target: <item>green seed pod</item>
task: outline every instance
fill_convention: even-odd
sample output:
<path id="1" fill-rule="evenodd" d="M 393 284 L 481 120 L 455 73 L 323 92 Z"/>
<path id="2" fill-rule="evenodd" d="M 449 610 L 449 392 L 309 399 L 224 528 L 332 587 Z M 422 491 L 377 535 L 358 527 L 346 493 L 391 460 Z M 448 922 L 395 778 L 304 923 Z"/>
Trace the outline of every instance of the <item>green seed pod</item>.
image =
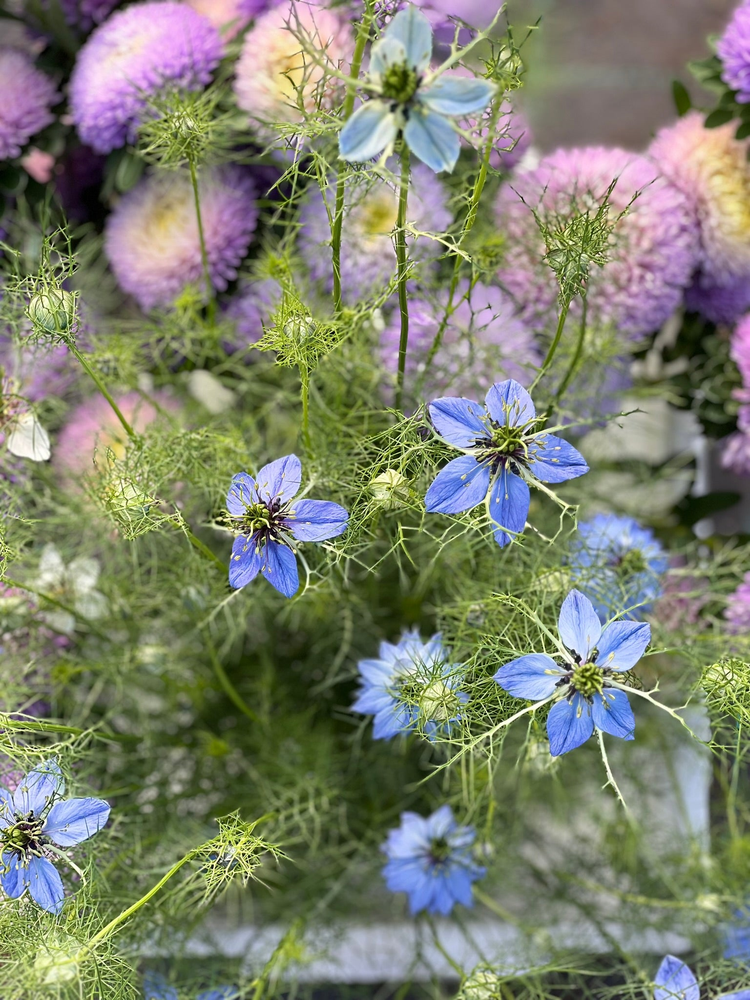
<path id="1" fill-rule="evenodd" d="M 76 314 L 75 296 L 69 292 L 59 289 L 49 289 L 33 295 L 28 307 L 28 315 L 35 328 L 50 334 L 67 334 L 73 326 Z"/>

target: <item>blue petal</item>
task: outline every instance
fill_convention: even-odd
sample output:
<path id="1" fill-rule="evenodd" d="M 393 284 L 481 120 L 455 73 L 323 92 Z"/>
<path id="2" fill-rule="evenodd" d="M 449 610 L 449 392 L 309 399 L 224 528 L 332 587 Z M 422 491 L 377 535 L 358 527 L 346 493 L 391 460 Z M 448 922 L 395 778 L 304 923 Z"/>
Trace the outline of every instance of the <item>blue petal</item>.
<path id="1" fill-rule="evenodd" d="M 2 864 L 7 870 L 4 871 L 0 870 L 0 884 L 7 895 L 11 898 L 17 898 L 22 895 L 26 887 L 26 881 L 27 872 L 24 866 L 21 865 L 19 856 L 12 852 L 5 852 L 2 856 Z"/>
<path id="2" fill-rule="evenodd" d="M 413 108 L 404 131 L 404 138 L 411 151 L 424 163 L 436 173 L 442 171 L 452 172 L 458 159 L 460 148 L 459 136 L 447 119 L 432 112 L 423 112 L 418 108 Z"/>
<path id="3" fill-rule="evenodd" d="M 528 485 L 519 477 L 505 468 L 494 482 L 490 496 L 489 511 L 491 519 L 497 526 L 492 529 L 498 545 L 503 546 L 514 540 L 514 535 L 507 532 L 519 534 L 524 531 L 530 504 L 530 493 Z"/>
<path id="4" fill-rule="evenodd" d="M 419 73 L 428 67 L 432 53 L 433 39 L 432 27 L 426 17 L 411 3 L 406 9 L 396 14 L 388 26 L 384 34 L 384 38 L 398 40 L 404 47 L 407 63 Z"/>
<path id="5" fill-rule="evenodd" d="M 64 781 L 59 767 L 55 759 L 50 759 L 28 773 L 23 779 L 13 795 L 13 806 L 16 812 L 25 816 L 32 811 L 38 817 L 56 794 L 62 794 L 64 790 Z"/>
<path id="6" fill-rule="evenodd" d="M 50 811 L 44 824 L 43 831 L 60 847 L 68 847 L 84 841 L 104 827 L 109 817 L 110 807 L 106 801 L 96 798 L 73 798 L 55 804 Z"/>
<path id="7" fill-rule="evenodd" d="M 451 74 L 443 74 L 430 86 L 418 92 L 418 99 L 431 110 L 443 115 L 460 116 L 485 108 L 491 100 L 495 91 L 494 85 L 487 80 L 479 78 L 469 78 Z"/>
<path id="8" fill-rule="evenodd" d="M 589 705 L 582 696 L 575 694 L 571 702 L 566 699 L 557 702 L 550 711 L 547 721 L 547 729 L 550 745 L 550 752 L 552 756 L 558 756 L 578 747 L 588 740 L 593 733 L 594 725 Z"/>
<path id="9" fill-rule="evenodd" d="M 720 995 L 716 1000 L 750 1000 L 750 990 L 741 990 L 734 992 Z"/>
<path id="10" fill-rule="evenodd" d="M 227 510 L 234 516 L 243 516 L 247 506 L 252 504 L 256 501 L 255 492 L 255 481 L 246 471 L 234 475 L 227 496 Z"/>
<path id="11" fill-rule="evenodd" d="M 654 1000 L 700 1000 L 700 990 L 694 974 L 683 961 L 671 955 L 667 955 L 663 960 L 657 972 L 655 980 L 656 989 L 654 993 Z"/>
<path id="12" fill-rule="evenodd" d="M 511 378 L 500 383 L 495 383 L 488 391 L 485 401 L 487 409 L 491 417 L 498 425 L 514 427 L 524 425 L 535 419 L 536 413 L 534 405 L 528 392 L 516 381 Z"/>
<path id="13" fill-rule="evenodd" d="M 393 706 L 394 700 L 392 696 L 383 688 L 379 687 L 370 687 L 364 689 L 359 692 L 352 705 L 350 710 L 364 714 L 370 714 L 374 715 L 387 710 Z"/>
<path id="14" fill-rule="evenodd" d="M 404 66 L 407 62 L 407 53 L 403 43 L 397 38 L 384 35 L 372 46 L 368 73 L 370 77 L 381 78 L 392 66 Z"/>
<path id="15" fill-rule="evenodd" d="M 556 483 L 579 477 L 590 470 L 583 457 L 572 445 L 560 438 L 550 434 L 543 433 L 535 436 L 529 445 L 529 469 L 541 482 Z"/>
<path id="16" fill-rule="evenodd" d="M 266 544 L 263 556 L 262 574 L 283 595 L 290 598 L 296 593 L 299 587 L 299 580 L 296 556 L 288 546 L 274 542 L 270 542 Z"/>
<path id="17" fill-rule="evenodd" d="M 515 697 L 535 701 L 542 700 L 548 697 L 554 692 L 556 685 L 563 673 L 560 667 L 547 654 L 529 654 L 513 660 L 498 669 L 493 679 L 505 690 Z"/>
<path id="18" fill-rule="evenodd" d="M 608 668 L 615 671 L 626 671 L 632 669 L 641 658 L 651 638 L 651 626 L 645 622 L 615 621 L 605 628 L 597 644 L 598 652 L 596 663 L 603 668 Z"/>
<path id="19" fill-rule="evenodd" d="M 301 541 L 319 542 L 340 535 L 346 530 L 348 522 L 348 512 L 341 506 L 333 502 L 308 499 L 303 499 L 294 504 L 293 509 L 285 516 L 284 521 L 295 538 Z"/>
<path id="20" fill-rule="evenodd" d="M 594 725 L 602 731 L 626 740 L 634 740 L 635 720 L 632 709 L 626 694 L 622 691 L 605 688 L 601 695 L 594 695 L 591 711 Z"/>
<path id="21" fill-rule="evenodd" d="M 364 162 L 375 158 L 387 147 L 395 141 L 399 128 L 399 121 L 388 105 L 379 100 L 370 100 L 357 109 L 344 125 L 339 135 L 339 152 L 341 157 L 350 162 Z"/>
<path id="22" fill-rule="evenodd" d="M 472 455 L 464 455 L 453 460 L 441 470 L 429 488 L 425 498 L 426 511 L 448 514 L 466 511 L 476 506 L 483 501 L 487 494 L 490 483 L 490 476 L 488 466 L 479 463 Z"/>
<path id="23" fill-rule="evenodd" d="M 394 673 L 395 667 L 395 663 L 386 662 L 382 659 L 365 659 L 358 662 L 358 669 L 365 682 L 374 685 L 384 685 L 390 683 Z"/>
<path id="24" fill-rule="evenodd" d="M 196 996 L 196 1000 L 236 1000 L 239 996 L 238 990 L 234 987 L 228 986 L 220 986 L 220 987 L 201 992 Z"/>
<path id="25" fill-rule="evenodd" d="M 176 989 L 168 984 L 166 980 L 160 975 L 149 971 L 144 976 L 143 986 L 144 990 L 144 1000 L 178 1000 L 178 994 Z"/>
<path id="26" fill-rule="evenodd" d="M 278 498 L 284 502 L 294 497 L 300 488 L 301 480 L 301 463 L 296 455 L 289 455 L 268 464 L 259 470 L 256 483 L 256 492 L 261 499 L 268 501 Z"/>
<path id="27" fill-rule="evenodd" d="M 14 822 L 13 805 L 13 798 L 12 794 L 8 789 L 0 787 L 0 829 L 5 828 Z"/>
<path id="28" fill-rule="evenodd" d="M 29 893 L 38 905 L 48 912 L 57 914 L 61 911 L 64 901 L 64 891 L 62 881 L 59 874 L 53 864 L 46 858 L 31 857 L 28 866 L 28 885 Z"/>
<path id="29" fill-rule="evenodd" d="M 429 410 L 430 417 L 437 434 L 446 442 L 458 448 L 465 449 L 473 447 L 477 439 L 484 439 L 488 437 L 488 428 L 481 418 L 486 415 L 485 408 L 473 400 L 461 397 L 441 397 L 430 403 Z"/>
<path id="30" fill-rule="evenodd" d="M 262 555 L 258 548 L 255 536 L 248 536 L 240 535 L 234 540 L 229 567 L 229 585 L 235 589 L 240 589 L 252 581 L 259 573 L 263 562 Z"/>
<path id="31" fill-rule="evenodd" d="M 562 605 L 558 621 L 559 634 L 562 641 L 565 646 L 579 655 L 583 661 L 587 661 L 592 650 L 597 646 L 601 633 L 601 624 L 590 600 L 578 590 L 574 589 L 568 595 Z"/>

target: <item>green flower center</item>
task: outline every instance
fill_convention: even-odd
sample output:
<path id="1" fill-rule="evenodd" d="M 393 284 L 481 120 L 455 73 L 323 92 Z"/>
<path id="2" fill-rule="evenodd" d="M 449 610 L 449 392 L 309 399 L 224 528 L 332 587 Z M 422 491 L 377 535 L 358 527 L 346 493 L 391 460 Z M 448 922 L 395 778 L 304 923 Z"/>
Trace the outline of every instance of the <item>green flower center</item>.
<path id="1" fill-rule="evenodd" d="M 28 852 L 38 852 L 41 846 L 43 820 L 34 817 L 32 813 L 26 818 L 3 830 L 1 839 L 3 851 L 12 851 L 18 854 L 24 854 Z"/>
<path id="2" fill-rule="evenodd" d="M 418 89 L 419 79 L 416 71 L 406 63 L 389 66 L 382 77 L 381 86 L 383 96 L 387 99 L 402 103 L 408 102 L 414 95 Z"/>
<path id="3" fill-rule="evenodd" d="M 618 574 L 624 577 L 628 577 L 645 572 L 648 568 L 648 564 L 640 550 L 629 550 L 620 557 L 615 564 L 615 569 Z"/>
<path id="4" fill-rule="evenodd" d="M 589 662 L 585 662 L 575 667 L 573 671 L 570 683 L 577 692 L 585 697 L 589 698 L 596 694 L 601 694 L 604 682 L 602 670 L 595 663 Z"/>
<path id="5" fill-rule="evenodd" d="M 269 529 L 273 527 L 274 519 L 273 515 L 268 506 L 262 503 L 256 503 L 247 506 L 244 514 L 242 518 L 242 525 L 244 530 L 249 534 L 265 529 Z"/>
<path id="6" fill-rule="evenodd" d="M 445 838 L 436 838 L 430 842 L 430 859 L 435 864 L 440 864 L 447 860 L 451 853 L 451 847 Z"/>
<path id="7" fill-rule="evenodd" d="M 493 447 L 493 451 L 508 455 L 516 453 L 519 450 L 524 448 L 524 436 L 522 430 L 516 427 L 505 426 L 493 427 L 491 437 Z"/>

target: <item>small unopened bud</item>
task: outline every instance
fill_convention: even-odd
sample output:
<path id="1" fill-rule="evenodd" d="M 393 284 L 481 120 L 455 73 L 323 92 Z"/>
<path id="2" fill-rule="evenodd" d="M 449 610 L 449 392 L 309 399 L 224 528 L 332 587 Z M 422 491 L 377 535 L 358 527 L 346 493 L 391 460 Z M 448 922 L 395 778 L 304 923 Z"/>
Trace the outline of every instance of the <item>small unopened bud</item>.
<path id="1" fill-rule="evenodd" d="M 34 972 L 40 984 L 51 986 L 75 981 L 78 977 L 79 965 L 76 959 L 81 950 L 80 944 L 68 935 L 60 932 L 56 940 L 47 942 L 43 948 L 38 951 L 34 963 Z"/>
<path id="2" fill-rule="evenodd" d="M 387 509 L 392 510 L 405 506 L 410 498 L 410 488 L 408 479 L 396 470 L 390 468 L 373 478 L 369 485 L 370 494 Z"/>
<path id="3" fill-rule="evenodd" d="M 315 323 L 309 315 L 302 314 L 291 317 L 284 325 L 284 335 L 297 343 L 302 344 L 311 336 L 315 329 Z"/>
<path id="4" fill-rule="evenodd" d="M 459 994 L 460 1000 L 502 1000 L 501 986 L 497 974 L 490 970 L 479 968 L 473 971 L 462 987 Z"/>
<path id="5" fill-rule="evenodd" d="M 453 689 L 440 679 L 435 679 L 427 684 L 419 701 L 419 710 L 426 720 L 438 722 L 446 722 L 456 717 L 459 711 L 460 702 Z"/>
<path id="6" fill-rule="evenodd" d="M 76 313 L 75 296 L 69 292 L 59 289 L 49 289 L 33 295 L 28 307 L 28 315 L 34 326 L 49 334 L 65 334 L 69 332 L 74 324 Z"/>

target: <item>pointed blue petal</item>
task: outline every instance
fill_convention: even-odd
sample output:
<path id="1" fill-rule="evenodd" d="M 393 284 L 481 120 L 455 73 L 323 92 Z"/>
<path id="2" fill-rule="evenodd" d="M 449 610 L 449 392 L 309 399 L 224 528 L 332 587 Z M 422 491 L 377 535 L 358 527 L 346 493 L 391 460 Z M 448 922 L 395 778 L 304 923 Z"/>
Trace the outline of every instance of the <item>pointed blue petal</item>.
<path id="1" fill-rule="evenodd" d="M 406 50 L 402 42 L 396 38 L 385 35 L 372 46 L 368 75 L 376 78 L 381 77 L 391 66 L 401 66 L 407 64 L 407 55 Z"/>
<path id="2" fill-rule="evenodd" d="M 284 521 L 295 538 L 301 541 L 318 542 L 338 536 L 346 530 L 348 522 L 348 512 L 341 506 L 333 502 L 310 499 L 304 499 L 295 503 L 289 513 L 285 516 Z"/>
<path id="3" fill-rule="evenodd" d="M 201 992 L 196 996 L 196 1000 L 237 1000 L 240 995 L 236 988 L 227 985 Z"/>
<path id="4" fill-rule="evenodd" d="M 641 658 L 651 638 L 651 627 L 647 622 L 615 621 L 605 628 L 597 644 L 598 652 L 596 663 L 603 668 L 608 668 L 615 671 L 626 671 L 632 669 Z"/>
<path id="5" fill-rule="evenodd" d="M 64 891 L 62 881 L 59 874 L 53 864 L 46 858 L 31 857 L 28 867 L 28 887 L 30 895 L 41 908 L 50 913 L 57 914 L 61 911 L 64 901 Z"/>
<path id="6" fill-rule="evenodd" d="M 593 732 L 594 725 L 590 709 L 586 701 L 579 695 L 575 695 L 570 703 L 566 698 L 556 703 L 550 711 L 547 721 L 547 729 L 550 745 L 550 752 L 552 756 L 559 756 L 581 745 L 589 739 Z"/>
<path id="7" fill-rule="evenodd" d="M 688 966 L 681 960 L 671 955 L 667 955 L 663 960 L 657 972 L 655 980 L 656 989 L 654 993 L 654 1000 L 700 1000 L 700 990 L 695 976 Z"/>
<path id="8" fill-rule="evenodd" d="M 590 600 L 578 590 L 574 589 L 566 597 L 561 608 L 558 623 L 560 638 L 565 646 L 579 655 L 583 661 L 587 661 L 592 650 L 597 646 L 601 633 L 601 624 Z"/>
<path id="9" fill-rule="evenodd" d="M 106 801 L 96 798 L 72 798 L 55 804 L 49 812 L 42 831 L 61 847 L 73 846 L 87 839 L 105 826 L 110 813 L 110 806 Z"/>
<path id="10" fill-rule="evenodd" d="M 483 109 L 489 104 L 495 91 L 495 87 L 490 81 L 479 78 L 469 78 L 447 73 L 441 76 L 430 86 L 417 92 L 419 101 L 433 111 L 443 115 L 462 116 L 474 111 Z"/>
<path id="11" fill-rule="evenodd" d="M 576 478 L 588 472 L 589 468 L 584 458 L 574 447 L 564 440 L 551 434 L 542 433 L 535 436 L 529 445 L 529 469 L 541 482 L 556 483 Z"/>
<path id="12" fill-rule="evenodd" d="M 384 38 L 398 40 L 403 45 L 406 54 L 407 64 L 420 72 L 428 67 L 432 53 L 433 39 L 432 27 L 426 17 L 411 3 L 406 9 L 396 14 L 384 33 Z"/>
<path id="13" fill-rule="evenodd" d="M 721 994 L 716 1000 L 750 1000 L 750 989 L 742 990 L 726 994 Z"/>
<path id="14" fill-rule="evenodd" d="M 283 595 L 290 598 L 296 593 L 299 587 L 299 580 L 296 556 L 288 546 L 274 542 L 269 542 L 265 547 L 261 572 L 266 579 Z"/>
<path id="15" fill-rule="evenodd" d="M 476 506 L 484 500 L 489 488 L 490 478 L 488 466 L 479 463 L 472 455 L 464 455 L 453 460 L 441 470 L 429 488 L 425 498 L 426 510 L 430 512 L 451 514 L 466 511 Z"/>
<path id="16" fill-rule="evenodd" d="M 229 585 L 235 589 L 240 589 L 252 581 L 260 571 L 262 564 L 262 553 L 258 551 L 255 536 L 248 536 L 240 535 L 234 540 L 229 567 Z"/>
<path id="17" fill-rule="evenodd" d="M 339 151 L 342 158 L 350 162 L 364 162 L 375 158 L 388 146 L 395 141 L 398 131 L 398 120 L 388 105 L 379 100 L 370 100 L 357 109 L 345 124 L 339 135 Z"/>
<path id="18" fill-rule="evenodd" d="M 592 716 L 595 726 L 602 731 L 626 740 L 634 739 L 635 720 L 631 705 L 625 692 L 620 690 L 605 688 L 602 695 L 593 695 Z"/>
<path id="19" fill-rule="evenodd" d="M 528 392 L 516 380 L 510 379 L 500 383 L 496 383 L 489 389 L 485 400 L 488 411 L 491 417 L 498 425 L 514 427 L 525 425 L 534 419 L 536 415 L 535 407 Z"/>
<path id="20" fill-rule="evenodd" d="M 255 489 L 255 481 L 247 472 L 240 472 L 233 477 L 227 496 L 227 510 L 234 516 L 243 516 L 247 506 L 256 502 Z"/>
<path id="21" fill-rule="evenodd" d="M 259 470 L 256 483 L 256 492 L 261 499 L 268 501 L 276 498 L 287 501 L 294 497 L 300 488 L 301 480 L 301 464 L 299 458 L 295 455 L 289 455 L 268 464 Z"/>
<path id="22" fill-rule="evenodd" d="M 522 533 L 525 527 L 530 504 L 530 493 L 528 485 L 519 477 L 505 468 L 496 479 L 492 487 L 489 505 L 489 514 L 495 525 L 493 531 L 495 539 L 501 547 L 514 540 L 514 535 L 507 532 Z"/>
<path id="23" fill-rule="evenodd" d="M 424 163 L 436 173 L 442 171 L 452 172 L 458 159 L 460 148 L 459 136 L 447 119 L 432 112 L 423 112 L 418 108 L 413 108 L 404 131 L 404 138 L 411 151 Z"/>
<path id="24" fill-rule="evenodd" d="M 64 781 L 58 763 L 53 759 L 49 759 L 40 765 L 25 776 L 13 794 L 13 806 L 16 811 L 24 816 L 32 812 L 39 816 L 52 798 L 63 793 L 64 789 Z"/>
<path id="25" fill-rule="evenodd" d="M 178 994 L 176 989 L 168 984 L 164 977 L 157 973 L 149 971 L 144 974 L 143 989 L 144 987 L 144 1000 L 179 1000 Z"/>
<path id="26" fill-rule="evenodd" d="M 5 893 L 11 898 L 17 898 L 22 895 L 26 887 L 28 874 L 25 867 L 21 865 L 18 855 L 12 852 L 5 852 L 2 856 L 2 865 L 8 870 L 0 870 L 0 883 Z"/>
<path id="27" fill-rule="evenodd" d="M 488 428 L 481 418 L 487 415 L 484 406 L 471 399 L 460 397 L 443 397 L 432 401 L 429 405 L 429 414 L 436 432 L 446 442 L 458 448 L 472 448 L 477 439 L 482 439 L 488 436 Z"/>
<path id="28" fill-rule="evenodd" d="M 512 661 L 499 668 L 493 679 L 505 690 L 515 697 L 534 701 L 543 700 L 552 694 L 563 672 L 559 666 L 547 654 L 528 654 Z"/>

